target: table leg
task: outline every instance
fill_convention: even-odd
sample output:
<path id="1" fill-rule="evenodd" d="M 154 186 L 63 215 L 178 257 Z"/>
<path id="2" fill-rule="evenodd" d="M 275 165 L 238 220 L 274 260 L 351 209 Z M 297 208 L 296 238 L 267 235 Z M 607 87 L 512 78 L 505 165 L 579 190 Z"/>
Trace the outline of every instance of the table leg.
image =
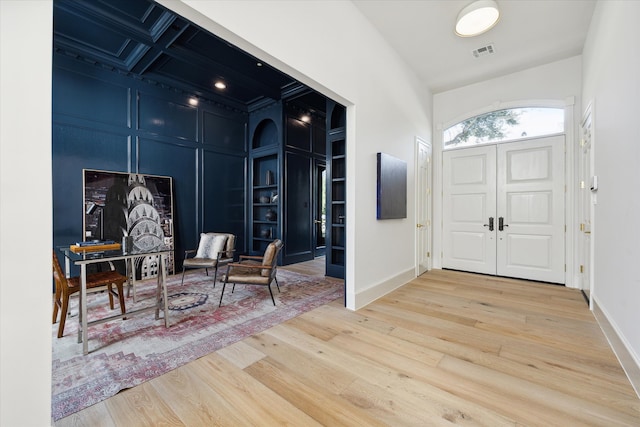
<path id="1" fill-rule="evenodd" d="M 161 253 L 160 258 L 160 270 L 159 272 L 161 276 L 162 286 L 163 291 L 164 309 L 165 327 L 167 328 L 170 326 L 168 312 L 169 314 L 168 303 L 168 296 L 166 282 L 166 276 L 165 255 Z"/>
<path id="2" fill-rule="evenodd" d="M 83 347 L 83 353 L 84 355 L 88 354 L 87 329 L 88 325 L 87 324 L 87 290 L 86 281 L 87 277 L 86 270 L 86 264 L 80 264 L 81 272 L 81 277 L 80 302 L 79 313 L 81 332 L 81 336 Z"/>
<path id="3" fill-rule="evenodd" d="M 136 267 L 135 269 L 136 258 L 131 258 L 130 261 L 131 262 L 132 276 L 133 297 L 133 302 L 137 304 L 137 300 L 136 279 Z"/>
<path id="4" fill-rule="evenodd" d="M 156 283 L 156 291 L 155 312 L 155 320 L 157 320 L 160 318 L 159 316 L 161 301 L 162 296 L 162 292 L 161 281 L 160 272 L 158 272 Z M 166 312 L 165 315 L 166 317 Z"/>
<path id="5" fill-rule="evenodd" d="M 131 288 L 133 288 L 133 302 L 135 303 L 137 302 L 136 283 L 135 271 L 136 272 L 135 266 L 135 262 L 136 258 L 132 257 L 125 260 L 126 264 L 128 281 L 127 292 L 127 297 L 131 297 Z"/>
<path id="6" fill-rule="evenodd" d="M 168 309 L 168 296 L 166 284 L 166 271 L 164 265 L 164 255 L 160 253 L 159 258 L 159 264 L 160 262 L 157 278 L 156 303 L 155 317 L 157 321 L 159 318 L 159 313 L 161 306 L 161 300 L 163 305 L 162 309 L 164 312 L 165 327 L 169 328 Z"/>

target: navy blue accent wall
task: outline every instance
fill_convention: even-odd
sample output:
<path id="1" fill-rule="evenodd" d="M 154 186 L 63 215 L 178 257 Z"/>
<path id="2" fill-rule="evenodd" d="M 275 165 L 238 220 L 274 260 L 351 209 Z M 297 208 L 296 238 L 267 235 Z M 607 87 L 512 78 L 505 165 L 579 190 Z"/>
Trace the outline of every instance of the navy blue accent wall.
<path id="1" fill-rule="evenodd" d="M 82 218 L 82 168 L 160 175 L 173 177 L 176 256 L 176 267 L 180 268 L 184 249 L 196 249 L 201 231 L 230 231 L 238 236 L 237 253 L 246 252 L 247 125 L 248 113 L 201 100 L 197 106 L 190 105 L 190 94 L 180 93 L 140 79 L 98 67 L 54 52 L 53 83 L 52 151 L 53 165 L 53 213 L 54 245 L 61 246 L 83 239 Z"/>

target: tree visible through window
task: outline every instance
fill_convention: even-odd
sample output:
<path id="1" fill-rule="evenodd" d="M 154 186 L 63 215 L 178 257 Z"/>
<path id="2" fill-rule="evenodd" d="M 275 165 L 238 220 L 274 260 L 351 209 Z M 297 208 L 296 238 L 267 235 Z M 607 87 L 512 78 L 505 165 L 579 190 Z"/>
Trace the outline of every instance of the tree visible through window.
<path id="1" fill-rule="evenodd" d="M 470 118 L 454 125 L 444 131 L 444 149 L 499 142 L 509 141 L 526 138 L 562 133 L 564 132 L 564 108 L 544 108 L 530 107 L 526 108 L 507 109 L 494 111 Z"/>

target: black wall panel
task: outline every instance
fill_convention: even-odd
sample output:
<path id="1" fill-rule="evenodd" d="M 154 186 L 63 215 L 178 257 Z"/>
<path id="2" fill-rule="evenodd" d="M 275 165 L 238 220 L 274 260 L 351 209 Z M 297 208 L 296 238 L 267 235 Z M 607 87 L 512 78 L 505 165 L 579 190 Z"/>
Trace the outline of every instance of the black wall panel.
<path id="1" fill-rule="evenodd" d="M 300 149 L 307 152 L 311 152 L 311 129 L 310 125 L 302 121 L 292 117 L 286 117 L 286 145 L 295 148 Z"/>
<path id="2" fill-rule="evenodd" d="M 196 149 L 163 142 L 146 139 L 140 139 L 138 143 L 139 160 L 138 167 L 138 173 L 147 174 L 169 176 L 173 177 L 174 195 L 174 222 L 176 257 L 181 259 L 185 249 L 191 249 L 197 247 L 199 233 L 197 217 L 194 208 L 197 204 L 198 196 L 196 183 L 198 174 Z"/>
<path id="3" fill-rule="evenodd" d="M 198 116 L 196 108 L 187 104 L 181 104 L 157 97 L 144 93 L 138 93 L 138 129 L 160 135 L 181 138 L 197 142 L 198 120 Z"/>
<path id="4" fill-rule="evenodd" d="M 83 193 L 82 172 L 83 168 L 127 172 L 127 166 L 130 149 L 129 136 L 121 135 L 65 124 L 54 124 L 52 129 L 53 141 L 52 148 L 53 176 L 53 211 L 54 245 L 63 245 L 83 240 Z"/>
<path id="5" fill-rule="evenodd" d="M 312 158 L 307 155 L 285 152 L 285 159 L 285 216 L 284 225 L 285 229 L 284 238 L 284 263 L 287 264 L 311 259 L 313 246 L 312 237 L 312 203 L 311 199 L 312 191 L 312 173 L 313 167 Z"/>
<path id="6" fill-rule="evenodd" d="M 246 222 L 246 174 L 247 166 L 245 157 L 234 155 L 225 155 L 204 150 L 202 182 L 203 203 L 203 230 L 234 233 L 237 237 L 236 252 L 241 253 L 245 252 L 246 232 L 245 228 Z"/>
<path id="7" fill-rule="evenodd" d="M 56 67 L 53 72 L 52 85 L 52 107 L 54 114 L 61 114 L 78 119 L 86 119 L 101 124 L 105 124 L 122 128 L 129 128 L 129 111 L 130 89 L 117 82 L 108 82 L 97 76 L 91 76 Z M 91 73 L 93 69 L 85 71 Z"/>
<path id="8" fill-rule="evenodd" d="M 312 142 L 313 153 L 321 157 L 325 157 L 327 152 L 326 139 L 326 131 L 325 127 L 318 124 L 319 120 L 314 120 L 312 133 L 313 137 Z"/>
<path id="9" fill-rule="evenodd" d="M 246 129 L 246 119 L 243 117 L 233 117 L 231 118 L 205 111 L 203 114 L 203 138 L 202 140 L 205 145 L 210 145 L 220 149 L 238 151 L 246 151 L 245 137 Z"/>
<path id="10" fill-rule="evenodd" d="M 246 213 L 246 134 L 247 113 L 204 102 L 196 106 L 189 105 L 189 99 L 194 95 L 166 89 L 54 53 L 53 83 L 52 145 L 54 245 L 66 245 L 82 239 L 82 168 L 124 172 L 135 172 L 172 177 L 174 186 L 175 243 L 176 268 L 180 269 L 184 250 L 197 248 L 200 232 L 221 230 L 237 232 L 239 254 L 245 249 L 244 217 Z"/>

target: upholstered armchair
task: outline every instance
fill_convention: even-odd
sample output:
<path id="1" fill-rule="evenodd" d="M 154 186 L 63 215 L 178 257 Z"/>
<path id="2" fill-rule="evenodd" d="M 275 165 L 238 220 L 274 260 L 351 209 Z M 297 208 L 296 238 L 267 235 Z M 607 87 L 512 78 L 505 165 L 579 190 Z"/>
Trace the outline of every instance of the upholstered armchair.
<path id="1" fill-rule="evenodd" d="M 276 239 L 268 245 L 263 256 L 256 256 L 240 255 L 238 263 L 228 263 L 226 272 L 223 276 L 223 286 L 219 306 L 221 305 L 225 289 L 227 283 L 233 283 L 232 293 L 236 284 L 251 285 L 260 285 L 268 287 L 272 301 L 275 307 L 275 300 L 270 285 L 274 280 L 279 292 L 280 290 L 279 285 L 276 279 L 278 255 L 283 246 L 283 241 Z"/>
<path id="2" fill-rule="evenodd" d="M 227 264 L 233 261 L 235 249 L 236 235 L 229 233 L 223 233 L 212 232 L 208 233 L 201 233 L 198 250 L 186 250 L 183 263 L 182 285 L 186 269 L 204 268 L 208 277 L 208 268 L 214 269 L 214 288 L 218 269 L 219 266 Z"/>

